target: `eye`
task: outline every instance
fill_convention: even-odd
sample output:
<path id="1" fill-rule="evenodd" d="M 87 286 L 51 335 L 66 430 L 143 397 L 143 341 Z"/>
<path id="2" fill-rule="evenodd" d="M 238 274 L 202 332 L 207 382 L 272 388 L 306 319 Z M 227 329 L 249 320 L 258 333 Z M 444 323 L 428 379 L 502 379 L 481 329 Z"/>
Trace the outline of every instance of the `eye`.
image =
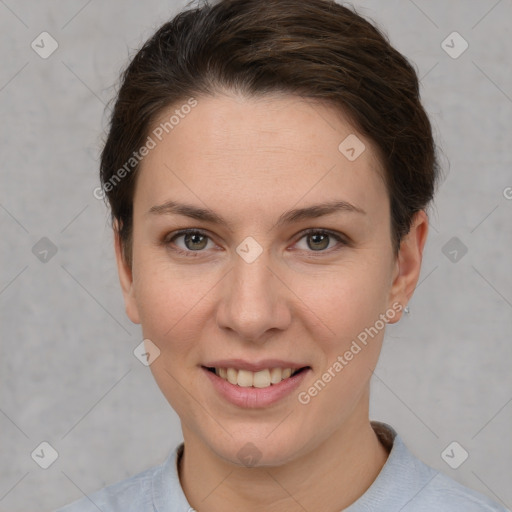
<path id="1" fill-rule="evenodd" d="M 208 242 L 212 243 L 210 237 L 203 231 L 196 229 L 186 229 L 174 233 L 170 236 L 165 237 L 163 244 L 179 254 L 189 257 L 197 257 L 208 248 Z M 337 241 L 339 246 L 344 246 L 349 244 L 341 236 L 331 231 L 318 229 L 311 229 L 302 233 L 300 238 L 296 245 L 302 240 L 307 239 L 306 248 L 299 248 L 299 250 L 303 250 L 307 252 L 330 252 L 338 249 L 330 247 L 333 240 Z M 176 243 L 178 239 L 182 239 L 183 247 Z"/>
<path id="2" fill-rule="evenodd" d="M 306 239 L 306 248 L 300 250 L 305 250 L 311 252 L 332 252 L 326 250 L 330 246 L 333 239 L 338 242 L 338 245 L 347 245 L 347 242 L 339 235 L 331 231 L 315 229 L 311 229 L 302 233 L 302 237 L 298 240 Z"/>
<path id="3" fill-rule="evenodd" d="M 168 246 L 173 245 L 172 249 L 177 252 L 186 256 L 190 256 L 194 257 L 198 255 L 193 253 L 202 252 L 207 246 L 210 239 L 208 235 L 200 230 L 192 229 L 188 229 L 186 230 L 182 230 L 176 233 L 172 237 L 164 239 L 164 244 Z M 176 240 L 181 238 L 183 238 L 183 242 L 184 248 L 183 248 L 176 244 Z"/>

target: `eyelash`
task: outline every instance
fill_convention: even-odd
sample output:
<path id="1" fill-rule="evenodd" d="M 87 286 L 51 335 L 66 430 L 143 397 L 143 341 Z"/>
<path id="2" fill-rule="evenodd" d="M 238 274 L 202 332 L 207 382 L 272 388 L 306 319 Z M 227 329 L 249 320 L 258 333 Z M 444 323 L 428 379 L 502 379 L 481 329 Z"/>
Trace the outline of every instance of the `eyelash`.
<path id="1" fill-rule="evenodd" d="M 207 233 L 199 229 L 189 228 L 190 229 L 185 229 L 172 233 L 172 237 L 166 236 L 163 241 L 163 245 L 169 248 L 175 252 L 186 257 L 197 257 L 205 250 L 197 251 L 185 250 L 175 247 L 175 246 L 171 248 L 171 243 L 181 236 L 189 234 L 196 234 L 202 236 L 204 236 L 210 240 L 212 239 Z M 312 253 L 329 254 L 342 248 L 341 247 L 350 245 L 348 241 L 338 234 L 329 230 L 315 228 L 311 228 L 300 233 L 300 236 L 296 243 L 306 236 L 313 234 L 327 235 L 335 239 L 340 245 L 340 247 L 319 251 L 306 251 Z"/>

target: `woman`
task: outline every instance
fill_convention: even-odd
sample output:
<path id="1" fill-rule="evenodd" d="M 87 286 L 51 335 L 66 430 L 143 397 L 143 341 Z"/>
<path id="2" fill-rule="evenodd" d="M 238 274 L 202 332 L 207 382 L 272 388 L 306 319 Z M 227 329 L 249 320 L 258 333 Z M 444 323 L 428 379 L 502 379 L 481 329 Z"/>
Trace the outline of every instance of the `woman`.
<path id="1" fill-rule="evenodd" d="M 180 417 L 185 442 L 171 452 L 164 463 L 86 497 L 60 511 L 277 511 L 504 511 L 500 505 L 430 468 L 413 456 L 391 425 L 369 420 L 369 381 L 378 360 L 387 323 L 398 323 L 418 281 L 428 228 L 426 209 L 434 194 L 438 169 L 430 122 L 420 102 L 416 72 L 375 27 L 349 9 L 327 0 L 225 0 L 185 11 L 160 28 L 133 59 L 124 74 L 101 160 L 101 190 L 111 206 L 119 276 L 129 319 L 141 324 L 145 340 L 142 352 L 163 394 Z"/>

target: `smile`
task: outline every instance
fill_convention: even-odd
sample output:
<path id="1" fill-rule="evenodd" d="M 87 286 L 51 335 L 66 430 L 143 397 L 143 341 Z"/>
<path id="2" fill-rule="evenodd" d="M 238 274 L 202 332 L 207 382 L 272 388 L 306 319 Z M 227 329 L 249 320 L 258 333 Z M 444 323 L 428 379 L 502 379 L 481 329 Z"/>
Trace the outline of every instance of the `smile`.
<path id="1" fill-rule="evenodd" d="M 216 375 L 232 384 L 242 387 L 267 388 L 272 385 L 275 385 L 289 378 L 306 369 L 306 367 L 296 369 L 288 368 L 276 368 L 265 369 L 255 372 L 243 369 L 227 368 L 207 368 L 210 372 L 214 372 Z"/>
<path id="2" fill-rule="evenodd" d="M 238 407 L 245 408 L 265 408 L 277 404 L 297 390 L 311 370 L 311 367 L 292 368 L 288 367 L 257 368 L 255 372 L 244 369 L 237 369 L 232 367 L 202 366 L 203 373 L 211 385 L 214 392 L 222 399 Z"/>

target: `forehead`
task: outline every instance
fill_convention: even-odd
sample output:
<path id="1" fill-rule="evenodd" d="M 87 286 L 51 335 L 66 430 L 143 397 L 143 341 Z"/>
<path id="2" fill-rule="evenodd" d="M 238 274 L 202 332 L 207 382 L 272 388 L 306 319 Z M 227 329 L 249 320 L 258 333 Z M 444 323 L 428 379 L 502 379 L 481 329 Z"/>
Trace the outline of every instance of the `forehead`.
<path id="1" fill-rule="evenodd" d="M 155 204 L 176 196 L 211 205 L 229 198 L 232 208 L 238 200 L 258 211 L 268 209 L 268 201 L 272 199 L 273 211 L 282 203 L 283 210 L 297 202 L 307 204 L 318 199 L 345 199 L 359 205 L 363 203 L 376 206 L 378 201 L 386 203 L 387 199 L 380 163 L 372 143 L 357 133 L 350 121 L 338 110 L 331 106 L 300 97 L 285 95 L 268 95 L 259 97 L 220 94 L 195 98 L 197 103 L 193 108 L 180 110 L 180 103 L 162 112 L 148 133 L 156 144 L 140 164 L 135 203 Z"/>

